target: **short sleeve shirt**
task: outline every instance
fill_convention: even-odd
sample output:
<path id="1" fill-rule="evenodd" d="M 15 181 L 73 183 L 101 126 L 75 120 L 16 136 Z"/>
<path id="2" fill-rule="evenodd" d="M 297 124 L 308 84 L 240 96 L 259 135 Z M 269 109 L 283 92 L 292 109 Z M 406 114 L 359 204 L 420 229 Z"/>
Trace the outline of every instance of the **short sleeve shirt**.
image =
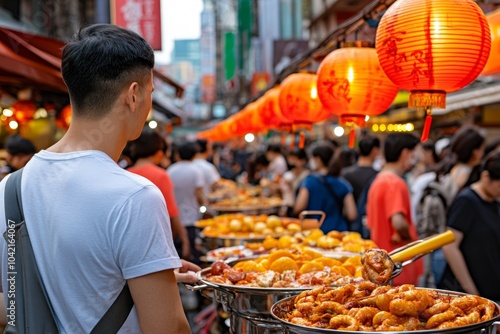
<path id="1" fill-rule="evenodd" d="M 339 202 L 344 200 L 345 196 L 349 193 L 352 193 L 352 188 L 348 182 L 340 178 L 332 176 L 323 176 L 315 174 L 311 174 L 305 178 L 301 186 L 308 190 L 309 196 L 307 210 L 319 210 L 325 212 L 326 216 L 325 220 L 321 226 L 321 230 L 326 233 L 333 230 L 342 231 L 347 231 L 348 227 L 346 219 L 343 216 L 339 205 L 344 205 L 339 203 Z M 323 178 L 327 183 L 335 194 L 337 199 L 333 198 L 330 192 L 322 182 L 320 178 Z"/>
<path id="2" fill-rule="evenodd" d="M 68 153 L 57 153 L 41 151 L 30 160 L 23 172 L 21 188 L 24 214 L 38 268 L 54 310 L 57 324 L 61 333 L 89 333 L 119 294 L 127 280 L 163 270 L 177 268 L 181 265 L 173 243 L 165 202 L 159 189 L 146 179 L 122 169 L 107 155 L 100 151 L 84 151 Z M 119 333 L 136 333 L 140 332 L 137 314 L 134 308 Z M 0 237 L 3 288 L 6 289 L 7 268 L 6 261 L 6 242 Z M 3 203 L 5 180 L 0 183 L 0 203 Z M 0 217 L 5 217 L 4 206 L 0 204 Z M 5 231 L 5 224 L 1 224 L 0 231 Z"/>
<path id="3" fill-rule="evenodd" d="M 500 301 L 500 290 L 498 286 L 500 279 L 500 204 L 498 201 L 490 202 L 484 201 L 475 191 L 470 188 L 465 188 L 456 198 L 448 210 L 447 225 L 450 227 L 463 233 L 463 238 L 459 248 L 463 256 L 470 274 L 481 295 L 488 298 L 496 301 Z M 442 279 L 443 288 L 458 290 L 462 290 L 457 281 L 450 268 L 447 267 Z"/>
<path id="4" fill-rule="evenodd" d="M 371 239 L 381 248 L 389 252 L 404 245 L 405 243 L 392 244 L 391 237 L 395 232 L 391 222 L 391 217 L 396 214 L 401 213 L 409 223 L 409 228 L 410 234 L 415 241 L 418 237 L 411 218 L 410 198 L 408 186 L 402 178 L 392 173 L 379 173 L 374 180 L 368 192 L 367 205 L 367 223 L 370 230 Z M 395 279 L 395 284 L 401 284 L 405 283 L 412 284 L 416 284 L 422 269 L 420 261 L 405 267 L 402 274 Z"/>
<path id="5" fill-rule="evenodd" d="M 196 190 L 199 188 L 203 188 L 205 183 L 202 172 L 190 161 L 180 161 L 171 165 L 167 170 L 174 185 L 174 192 L 180 214 L 181 220 L 184 226 L 194 226 L 195 222 L 200 219 L 199 205 L 196 196 Z"/>

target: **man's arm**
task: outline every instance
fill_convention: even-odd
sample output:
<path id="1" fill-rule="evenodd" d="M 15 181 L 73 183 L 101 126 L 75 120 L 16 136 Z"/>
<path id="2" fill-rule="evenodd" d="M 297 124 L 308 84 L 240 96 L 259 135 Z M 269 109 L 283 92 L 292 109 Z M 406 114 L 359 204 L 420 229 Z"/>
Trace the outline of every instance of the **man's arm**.
<path id="1" fill-rule="evenodd" d="M 141 331 L 144 334 L 176 333 L 183 334 L 189 334 L 191 331 L 183 309 L 178 289 L 174 270 L 166 270 L 127 280 L 137 312 Z"/>
<path id="2" fill-rule="evenodd" d="M 397 242 L 413 240 L 412 239 L 409 229 L 409 223 L 406 218 L 402 213 L 397 213 L 392 216 L 391 217 L 391 222 L 392 226 L 397 233 L 397 235 L 396 239 L 391 241 Z M 397 237 L 401 238 L 399 239 L 401 240 L 397 240 Z"/>

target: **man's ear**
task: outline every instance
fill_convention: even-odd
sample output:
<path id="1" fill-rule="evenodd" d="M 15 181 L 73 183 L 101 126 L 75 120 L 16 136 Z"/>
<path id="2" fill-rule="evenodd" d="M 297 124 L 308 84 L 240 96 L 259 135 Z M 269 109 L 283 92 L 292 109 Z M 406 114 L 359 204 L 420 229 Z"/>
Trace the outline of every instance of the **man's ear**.
<path id="1" fill-rule="evenodd" d="M 139 89 L 139 84 L 136 82 L 132 82 L 128 87 L 126 93 L 126 103 L 129 107 L 132 112 L 135 112 L 137 105 Z"/>

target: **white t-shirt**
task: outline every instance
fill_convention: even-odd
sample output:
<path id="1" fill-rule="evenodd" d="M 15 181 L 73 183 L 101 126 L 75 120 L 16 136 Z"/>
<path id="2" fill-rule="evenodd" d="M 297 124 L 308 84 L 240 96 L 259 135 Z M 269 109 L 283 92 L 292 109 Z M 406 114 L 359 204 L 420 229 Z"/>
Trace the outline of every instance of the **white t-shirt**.
<path id="1" fill-rule="evenodd" d="M 211 192 L 211 188 L 214 183 L 220 180 L 220 175 L 215 166 L 211 163 L 204 159 L 197 158 L 193 160 L 193 164 L 202 172 L 204 180 L 204 193 L 207 194 Z"/>
<path id="2" fill-rule="evenodd" d="M 204 184 L 204 179 L 200 170 L 190 161 L 180 161 L 171 165 L 167 170 L 170 177 L 174 185 L 174 192 L 178 207 L 182 224 L 185 226 L 193 226 L 196 221 L 200 219 L 199 205 L 196 196 L 196 188 L 203 188 Z"/>
<path id="3" fill-rule="evenodd" d="M 59 154 L 46 151 L 41 151 L 33 157 L 24 169 L 21 190 L 25 219 L 40 273 L 56 315 L 56 321 L 61 333 L 89 333 L 113 303 L 125 284 L 125 280 L 168 269 L 180 267 L 180 262 L 173 244 L 169 219 L 163 197 L 158 188 L 145 178 L 128 172 L 119 167 L 109 156 L 100 151 L 87 151 Z M 140 333 L 137 314 L 134 307 L 119 333 Z M 6 291 L 7 266 L 6 261 L 6 244 L 4 238 L 0 238 L 2 270 L 2 287 Z M 0 185 L 0 217 L 5 217 L 3 200 L 6 178 Z M 0 228 L 2 234 L 5 230 L 5 218 Z"/>
<path id="4" fill-rule="evenodd" d="M 287 163 L 285 158 L 281 155 L 278 155 L 271 161 L 268 168 L 268 172 L 272 178 L 274 178 L 279 175 L 283 175 L 288 169 Z"/>

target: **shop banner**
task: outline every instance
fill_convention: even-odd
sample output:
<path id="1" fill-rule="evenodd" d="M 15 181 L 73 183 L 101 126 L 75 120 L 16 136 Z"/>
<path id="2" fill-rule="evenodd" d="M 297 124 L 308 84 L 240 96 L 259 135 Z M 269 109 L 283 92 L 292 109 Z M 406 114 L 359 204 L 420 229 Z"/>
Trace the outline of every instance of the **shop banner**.
<path id="1" fill-rule="evenodd" d="M 119 26 L 132 30 L 142 36 L 152 47 L 156 51 L 161 50 L 161 25 L 160 0 L 110 0 L 111 12 L 111 22 Z"/>

